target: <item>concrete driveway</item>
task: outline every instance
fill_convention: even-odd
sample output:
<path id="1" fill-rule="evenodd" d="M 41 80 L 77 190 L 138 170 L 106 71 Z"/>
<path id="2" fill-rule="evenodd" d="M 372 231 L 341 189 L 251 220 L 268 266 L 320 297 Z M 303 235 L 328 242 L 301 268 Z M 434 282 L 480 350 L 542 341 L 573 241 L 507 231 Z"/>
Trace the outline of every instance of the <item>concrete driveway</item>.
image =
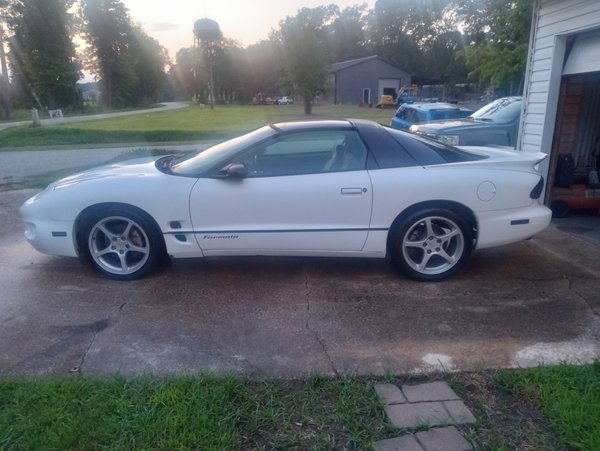
<path id="1" fill-rule="evenodd" d="M 103 280 L 77 260 L 40 255 L 25 242 L 17 212 L 18 206 L 35 191 L 0 191 L 0 376 L 80 373 L 90 375 L 155 373 L 162 374 L 207 370 L 263 377 L 299 377 L 315 373 L 344 374 L 427 371 L 432 369 L 465 370 L 527 365 L 564 360 L 588 361 L 600 354 L 600 248 L 553 227 L 533 240 L 501 248 L 475 252 L 466 270 L 452 280 L 434 284 L 412 282 L 397 273 L 387 261 L 369 260 L 260 258 L 198 260 L 173 263 L 146 280 L 125 283 Z"/>

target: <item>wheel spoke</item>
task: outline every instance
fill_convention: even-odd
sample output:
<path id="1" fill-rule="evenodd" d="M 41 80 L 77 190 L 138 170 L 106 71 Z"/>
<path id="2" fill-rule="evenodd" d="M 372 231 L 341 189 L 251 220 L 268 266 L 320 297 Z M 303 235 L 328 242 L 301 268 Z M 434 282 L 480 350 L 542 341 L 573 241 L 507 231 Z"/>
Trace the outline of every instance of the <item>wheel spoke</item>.
<path id="1" fill-rule="evenodd" d="M 117 253 L 109 246 L 108 246 L 103 249 L 94 251 L 94 256 L 97 258 L 107 254 L 113 253 Z"/>
<path id="2" fill-rule="evenodd" d="M 448 264 L 453 265 L 456 263 L 457 259 L 455 255 L 449 255 L 443 248 L 436 254 L 438 255 L 445 260 Z"/>
<path id="3" fill-rule="evenodd" d="M 423 253 L 423 257 L 420 263 L 416 264 L 417 268 L 421 271 L 425 271 L 427 269 L 427 265 L 433 254 L 427 253 Z"/>
<path id="4" fill-rule="evenodd" d="M 425 221 L 427 237 L 430 237 L 435 236 L 435 233 L 433 229 L 432 222 L 431 218 L 427 218 Z"/>
<path id="5" fill-rule="evenodd" d="M 129 247 L 130 245 L 128 252 L 137 252 L 143 254 L 149 254 L 150 251 L 148 247 L 142 247 L 136 246 L 130 242 L 129 243 Z"/>
<path id="6" fill-rule="evenodd" d="M 120 252 L 118 255 L 121 267 L 121 270 L 122 272 L 126 272 L 129 268 L 128 264 L 127 263 L 127 253 L 120 254 Z"/>
<path id="7" fill-rule="evenodd" d="M 128 221 L 126 228 L 122 234 L 122 236 L 127 238 L 129 242 L 129 235 L 134 224 L 132 221 Z"/>
<path id="8" fill-rule="evenodd" d="M 402 242 L 403 247 L 411 247 L 418 248 L 422 249 L 424 244 L 426 243 L 426 238 L 425 240 L 421 240 L 413 241 L 407 238 Z"/>
<path id="9" fill-rule="evenodd" d="M 444 243 L 450 241 L 451 238 L 455 236 L 460 235 L 460 231 L 457 229 L 452 229 L 447 233 L 440 235 L 437 236 L 437 238 L 442 240 Z"/>
<path id="10" fill-rule="evenodd" d="M 107 239 L 111 240 L 115 237 L 118 236 L 106 228 L 105 223 L 98 223 L 96 226 L 96 228 L 102 232 L 105 236 Z"/>

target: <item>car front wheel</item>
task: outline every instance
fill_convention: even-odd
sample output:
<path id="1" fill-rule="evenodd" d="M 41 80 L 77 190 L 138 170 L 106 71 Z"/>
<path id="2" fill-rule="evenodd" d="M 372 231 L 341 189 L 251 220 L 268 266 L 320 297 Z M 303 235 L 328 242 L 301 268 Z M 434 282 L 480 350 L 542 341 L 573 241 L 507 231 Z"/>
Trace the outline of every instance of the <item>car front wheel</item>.
<path id="1" fill-rule="evenodd" d="M 95 268 L 106 277 L 119 280 L 132 280 L 142 278 L 154 269 L 160 262 L 164 254 L 164 246 L 159 232 L 153 222 L 143 215 L 136 212 L 120 208 L 108 208 L 94 214 L 85 222 L 82 247 L 85 255 Z"/>
<path id="2" fill-rule="evenodd" d="M 404 219 L 396 229 L 391 241 L 391 256 L 397 266 L 410 278 L 421 281 L 435 281 L 447 278 L 455 274 L 466 262 L 471 252 L 473 245 L 473 234 L 467 222 L 459 215 L 450 210 L 440 209 L 426 209 L 411 215 Z"/>

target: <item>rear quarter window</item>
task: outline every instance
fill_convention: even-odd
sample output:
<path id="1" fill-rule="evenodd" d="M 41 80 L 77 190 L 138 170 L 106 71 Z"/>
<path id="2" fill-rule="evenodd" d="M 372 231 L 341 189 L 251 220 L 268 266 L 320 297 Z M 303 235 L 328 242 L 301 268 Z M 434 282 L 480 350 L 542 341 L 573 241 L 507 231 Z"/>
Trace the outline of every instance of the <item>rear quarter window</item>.
<path id="1" fill-rule="evenodd" d="M 420 165 L 429 165 L 475 161 L 488 158 L 487 156 L 469 152 L 428 139 L 420 136 L 403 133 L 391 128 L 386 127 L 386 129 L 397 143 L 401 145 L 412 158 Z"/>

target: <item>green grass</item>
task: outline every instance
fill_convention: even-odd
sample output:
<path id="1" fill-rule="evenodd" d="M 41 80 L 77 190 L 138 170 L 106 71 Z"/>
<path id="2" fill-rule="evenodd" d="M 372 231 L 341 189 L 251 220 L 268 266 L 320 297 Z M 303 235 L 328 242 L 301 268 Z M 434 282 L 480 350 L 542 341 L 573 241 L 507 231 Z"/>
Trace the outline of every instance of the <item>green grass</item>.
<path id="1" fill-rule="evenodd" d="M 252 382 L 231 377 L 218 378 L 213 376 L 202 375 L 162 379 L 150 378 L 99 380 L 82 378 L 0 382 L 0 449 L 191 449 L 214 450 L 261 449 L 364 449 L 388 431 L 383 411 L 376 398 L 370 379 L 343 379 L 313 378 L 307 381 L 273 382 Z"/>
<path id="2" fill-rule="evenodd" d="M 222 377 L 203 374 L 164 378 L 152 377 L 97 379 L 86 377 L 0 380 L 0 449 L 133 449 L 272 450 L 369 449 L 375 441 L 401 436 L 404 432 L 390 425 L 373 389 L 375 383 L 386 382 L 398 384 L 423 382 L 424 376 L 346 377 L 314 377 L 303 380 L 276 380 L 256 381 L 230 376 Z M 464 436 L 473 442 L 477 449 L 498 451 L 515 449 L 556 450 L 562 449 L 593 450 L 600 449 L 600 360 L 592 365 L 545 367 L 535 369 L 432 375 L 433 379 L 443 378 L 451 384 L 477 416 L 477 425 L 460 427 Z"/>
<path id="3" fill-rule="evenodd" d="M 183 109 L 70 124 L 39 127 L 23 126 L 0 131 L 0 149 L 47 146 L 84 145 L 90 146 L 112 144 L 135 143 L 157 143 L 201 140 L 205 139 L 224 138 L 241 134 L 273 121 L 305 119 L 301 105 L 291 105 L 287 106 L 216 106 L 214 110 L 205 107 L 193 106 Z M 351 106 L 341 106 L 325 105 L 314 107 L 312 119 L 351 117 L 369 119 L 385 124 L 389 123 L 393 111 Z"/>
<path id="4" fill-rule="evenodd" d="M 559 438 L 568 449 L 583 450 L 600 450 L 600 359 L 593 364 L 581 366 L 564 365 L 514 371 L 508 370 L 499 372 L 496 378 L 499 384 L 517 397 L 521 397 L 537 406 L 549 421 Z"/>
<path id="5" fill-rule="evenodd" d="M 31 120 L 31 115 L 30 110 L 23 108 L 18 108 L 18 109 L 11 111 L 10 118 L 7 119 L 3 117 L 0 117 L 0 124 L 4 123 L 8 123 L 16 121 Z"/>

